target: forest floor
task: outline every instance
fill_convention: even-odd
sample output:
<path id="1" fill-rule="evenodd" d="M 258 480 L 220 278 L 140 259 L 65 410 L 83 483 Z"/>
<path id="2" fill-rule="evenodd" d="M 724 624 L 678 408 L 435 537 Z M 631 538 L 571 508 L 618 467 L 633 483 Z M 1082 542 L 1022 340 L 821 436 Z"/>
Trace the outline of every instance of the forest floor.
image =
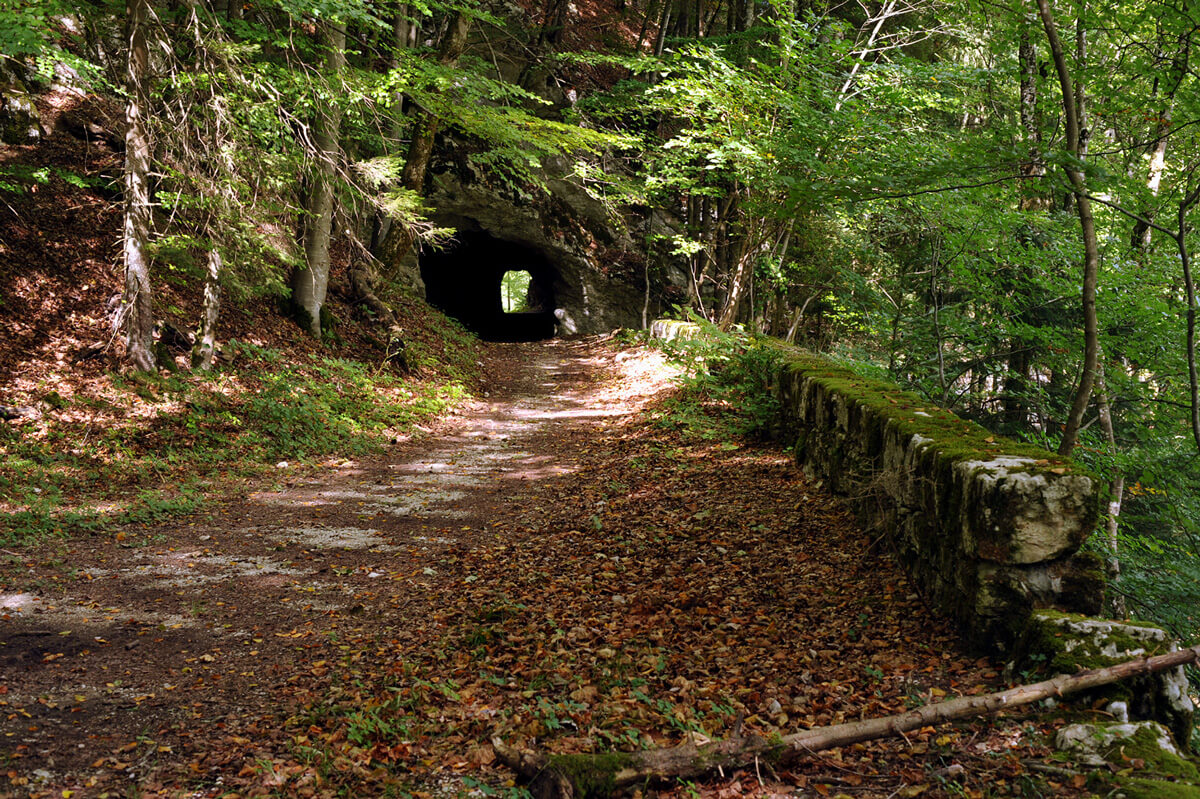
<path id="1" fill-rule="evenodd" d="M 746 728 L 767 734 L 891 713 L 948 696 L 989 692 L 1003 684 L 996 664 L 967 655 L 840 503 L 809 484 L 781 449 L 725 436 L 688 433 L 673 415 L 674 372 L 658 352 L 592 339 L 492 346 L 487 357 L 490 392 L 377 458 L 300 468 L 280 465 L 267 481 L 209 504 L 195 517 L 40 543 L 0 554 L 0 797 L 516 795 L 488 740 L 497 735 L 514 745 L 572 753 L 671 745 L 689 736 L 727 736 L 740 716 Z M 672 796 L 784 795 L 861 797 L 1071 795 L 1084 786 L 1046 777 L 1036 714 L 985 720 L 819 754 L 781 773 L 765 765 L 654 790 Z"/>

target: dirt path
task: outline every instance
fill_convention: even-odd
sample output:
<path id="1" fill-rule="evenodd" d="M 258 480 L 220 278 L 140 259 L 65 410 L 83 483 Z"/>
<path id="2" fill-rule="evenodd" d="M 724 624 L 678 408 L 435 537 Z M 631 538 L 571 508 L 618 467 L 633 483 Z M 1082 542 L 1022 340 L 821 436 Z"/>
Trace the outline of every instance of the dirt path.
<path id="1" fill-rule="evenodd" d="M 950 692 L 990 691 L 998 677 L 989 664 L 964 658 L 881 553 L 873 552 L 839 505 L 809 487 L 782 453 L 723 440 L 681 439 L 658 404 L 671 374 L 654 353 L 622 352 L 594 341 L 499 347 L 491 361 L 492 391 L 432 430 L 397 445 L 385 460 L 333 463 L 302 472 L 280 464 L 277 484 L 226 503 L 193 520 L 9 553 L 2 573 L 0 647 L 1 796 L 301 796 L 459 793 L 476 784 L 505 785 L 487 741 L 497 733 L 517 743 L 580 752 L 670 743 L 687 734 L 722 735 L 738 717 L 767 732 L 885 713 Z M 969 740 L 920 734 L 903 753 L 886 743 L 818 759 L 788 775 L 731 775 L 710 791 L 742 793 L 836 788 L 866 797 L 922 786 L 936 796 L 935 769 L 952 760 L 977 759 L 962 790 L 994 783 L 1003 769 L 1020 771 L 1014 748 L 998 730 Z"/>

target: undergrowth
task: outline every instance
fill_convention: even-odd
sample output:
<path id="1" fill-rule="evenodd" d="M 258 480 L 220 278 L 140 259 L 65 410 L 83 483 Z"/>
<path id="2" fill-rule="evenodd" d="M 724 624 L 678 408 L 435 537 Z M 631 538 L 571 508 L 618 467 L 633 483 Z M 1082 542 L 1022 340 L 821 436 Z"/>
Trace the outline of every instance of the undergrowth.
<path id="1" fill-rule="evenodd" d="M 53 412 L 41 420 L 0 426 L 0 546 L 16 546 L 54 535 L 97 532 L 122 524 L 154 522 L 199 508 L 207 492 L 218 480 L 251 476 L 280 461 L 305 463 L 332 456 L 355 457 L 376 453 L 414 424 L 437 414 L 464 397 L 475 366 L 473 345 L 466 335 L 444 339 L 443 353 L 414 352 L 423 367 L 441 366 L 439 376 L 416 379 L 356 361 L 315 354 L 296 356 L 283 351 L 230 342 L 237 355 L 236 368 L 210 374 L 188 373 L 110 375 L 101 389 L 64 398 L 55 391 Z"/>
<path id="2" fill-rule="evenodd" d="M 737 332 L 726 332 L 705 320 L 691 319 L 699 325 L 700 335 L 693 338 L 683 337 L 657 343 L 671 360 L 682 368 L 683 391 L 663 405 L 665 413 L 659 424 L 677 428 L 686 435 L 703 439 L 746 437 L 765 437 L 778 416 L 779 401 L 772 387 L 783 358 L 783 352 L 768 339 Z"/>

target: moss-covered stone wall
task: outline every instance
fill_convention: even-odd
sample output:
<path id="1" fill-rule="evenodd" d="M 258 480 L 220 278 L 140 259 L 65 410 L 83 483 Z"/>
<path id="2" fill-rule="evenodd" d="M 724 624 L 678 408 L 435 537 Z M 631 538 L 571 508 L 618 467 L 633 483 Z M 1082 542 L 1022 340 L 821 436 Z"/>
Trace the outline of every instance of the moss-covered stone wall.
<path id="1" fill-rule="evenodd" d="M 994 436 L 987 431 L 886 382 L 866 379 L 821 357 L 790 349 L 777 386 L 783 410 L 782 433 L 810 478 L 849 498 L 864 527 L 885 537 L 929 603 L 956 621 L 969 641 L 984 650 L 1007 652 L 1033 609 L 1054 607 L 1089 614 L 1100 611 L 1104 577 L 1098 558 L 1077 552 L 1098 521 L 1097 479 L 1074 464 L 1051 453 Z"/>

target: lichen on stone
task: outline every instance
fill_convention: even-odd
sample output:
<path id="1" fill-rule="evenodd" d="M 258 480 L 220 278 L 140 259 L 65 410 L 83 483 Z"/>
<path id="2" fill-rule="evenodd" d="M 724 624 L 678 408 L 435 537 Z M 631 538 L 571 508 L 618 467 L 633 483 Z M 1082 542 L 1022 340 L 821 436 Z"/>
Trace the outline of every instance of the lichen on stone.
<path id="1" fill-rule="evenodd" d="M 1048 675 L 1103 668 L 1140 657 L 1149 657 L 1175 651 L 1176 645 L 1164 630 L 1151 624 L 1106 620 L 1048 610 L 1038 610 L 1031 615 L 1017 647 L 1015 664 L 1019 667 L 1037 668 Z M 1182 666 L 1162 672 L 1134 678 L 1086 693 L 1080 700 L 1086 702 L 1101 697 L 1128 702 L 1131 718 L 1157 720 L 1168 727 L 1178 745 L 1186 749 L 1189 745 L 1194 709 L 1187 692 L 1187 681 Z"/>

